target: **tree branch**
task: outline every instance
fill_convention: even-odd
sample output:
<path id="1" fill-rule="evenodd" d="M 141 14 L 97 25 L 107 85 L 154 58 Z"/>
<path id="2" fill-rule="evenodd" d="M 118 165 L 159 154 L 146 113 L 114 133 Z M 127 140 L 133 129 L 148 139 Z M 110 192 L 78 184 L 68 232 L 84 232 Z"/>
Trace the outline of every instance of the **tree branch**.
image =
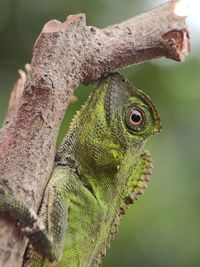
<path id="1" fill-rule="evenodd" d="M 54 160 L 56 139 L 65 110 L 75 89 L 81 82 L 87 84 L 105 75 L 130 65 L 154 58 L 165 57 L 181 62 L 189 52 L 189 37 L 184 18 L 176 16 L 174 10 L 175 1 L 160 6 L 152 10 L 121 23 L 102 29 L 86 26 L 85 16 L 81 14 L 69 16 L 64 24 L 54 20 L 47 23 L 44 27 L 35 44 L 32 58 L 31 69 L 24 87 L 22 96 L 16 98 L 14 111 L 11 110 L 4 126 L 0 131 L 0 182 L 1 186 L 10 190 L 31 207 L 37 210 L 41 202 L 44 190 L 49 178 L 53 165 Z M 20 234 L 14 222 L 8 222 L 2 215 L 0 219 L 0 266 L 8 267 L 13 266 L 18 267 L 22 265 L 23 254 L 28 240 Z M 12 113 L 12 119 L 8 119 Z"/>

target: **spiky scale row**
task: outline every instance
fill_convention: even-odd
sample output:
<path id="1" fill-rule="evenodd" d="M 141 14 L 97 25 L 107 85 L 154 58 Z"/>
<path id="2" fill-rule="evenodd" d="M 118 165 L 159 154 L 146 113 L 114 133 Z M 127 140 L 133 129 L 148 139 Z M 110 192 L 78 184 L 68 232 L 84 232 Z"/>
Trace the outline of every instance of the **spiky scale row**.
<path id="1" fill-rule="evenodd" d="M 151 156 L 149 152 L 145 151 L 145 153 L 141 155 L 141 159 L 142 165 L 141 167 L 139 166 L 142 170 L 143 171 L 139 172 L 139 177 L 134 177 L 134 181 L 136 181 L 136 184 L 134 184 L 133 190 L 129 195 L 125 196 L 124 206 L 121 209 L 125 211 L 128 208 L 130 204 L 133 204 L 135 200 L 138 200 L 140 195 L 141 195 L 144 193 L 144 189 L 147 188 L 147 182 L 149 182 L 150 176 L 152 173 L 152 171 L 153 165 Z M 129 184 L 131 181 L 132 180 L 129 180 Z M 137 172 L 136 170 L 136 174 L 137 176 Z M 137 165 L 136 168 L 137 170 Z"/>

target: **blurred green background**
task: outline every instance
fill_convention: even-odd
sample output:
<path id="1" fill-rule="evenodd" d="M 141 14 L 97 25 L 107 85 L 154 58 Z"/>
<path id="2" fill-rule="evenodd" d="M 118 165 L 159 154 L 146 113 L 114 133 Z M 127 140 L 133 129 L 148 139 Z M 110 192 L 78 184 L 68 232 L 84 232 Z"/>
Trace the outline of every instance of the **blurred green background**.
<path id="1" fill-rule="evenodd" d="M 161 135 L 152 138 L 148 144 L 148 148 L 152 152 L 155 166 L 149 187 L 139 201 L 129 209 L 122 221 L 119 233 L 103 263 L 104 267 L 122 266 L 151 267 L 200 267 L 200 180 L 199 176 L 200 170 L 199 156 L 200 152 L 199 140 L 200 134 L 200 64 L 199 49 L 200 43 L 197 25 L 191 23 L 192 35 L 191 41 L 192 45 L 192 52 L 183 65 L 166 59 L 156 60 L 130 68 L 122 72 L 137 86 L 151 96 L 159 111 L 163 125 L 163 130 Z M 156 5 L 160 1 L 130 0 L 90 0 L 0 0 L 0 122 L 2 122 L 5 114 L 9 97 L 12 87 L 18 76 L 16 71 L 23 67 L 26 62 L 30 62 L 34 43 L 45 22 L 53 18 L 63 21 L 67 15 L 80 12 L 86 13 L 88 25 L 100 27 L 119 22 L 128 18 Z M 58 142 L 61 140 L 67 129 L 71 117 L 87 97 L 91 88 L 81 86 L 76 92 L 79 98 L 78 102 L 70 105 L 63 123 Z"/>

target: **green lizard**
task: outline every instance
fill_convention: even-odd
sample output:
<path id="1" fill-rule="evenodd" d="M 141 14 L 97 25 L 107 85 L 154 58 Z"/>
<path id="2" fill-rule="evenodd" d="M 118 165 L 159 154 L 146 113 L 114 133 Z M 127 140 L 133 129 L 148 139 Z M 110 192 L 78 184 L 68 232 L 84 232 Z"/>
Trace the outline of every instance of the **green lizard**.
<path id="1" fill-rule="evenodd" d="M 161 127 L 159 116 L 149 97 L 134 87 L 121 75 L 117 73 L 100 80 L 97 87 L 91 94 L 86 103 L 73 119 L 68 134 L 64 139 L 56 155 L 55 166 L 45 192 L 44 199 L 38 216 L 31 211 L 23 203 L 16 199 L 10 192 L 0 189 L 0 211 L 6 212 L 17 219 L 19 226 L 29 239 L 30 243 L 25 254 L 23 267 L 32 267 L 52 266 L 61 267 L 94 267 L 99 265 L 117 231 L 121 216 L 129 205 L 142 194 L 151 173 L 152 163 L 150 154 L 143 149 L 147 139 L 160 131 Z"/>

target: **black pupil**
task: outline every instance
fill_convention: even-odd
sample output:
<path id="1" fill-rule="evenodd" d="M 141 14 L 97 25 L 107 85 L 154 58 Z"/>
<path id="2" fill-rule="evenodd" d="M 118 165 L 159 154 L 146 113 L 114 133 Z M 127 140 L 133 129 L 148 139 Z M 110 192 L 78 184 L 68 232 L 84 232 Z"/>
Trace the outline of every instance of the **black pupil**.
<path id="1" fill-rule="evenodd" d="M 136 123 L 140 122 L 141 118 L 142 117 L 138 114 L 134 114 L 134 112 L 131 116 L 131 120 L 135 123 Z"/>

